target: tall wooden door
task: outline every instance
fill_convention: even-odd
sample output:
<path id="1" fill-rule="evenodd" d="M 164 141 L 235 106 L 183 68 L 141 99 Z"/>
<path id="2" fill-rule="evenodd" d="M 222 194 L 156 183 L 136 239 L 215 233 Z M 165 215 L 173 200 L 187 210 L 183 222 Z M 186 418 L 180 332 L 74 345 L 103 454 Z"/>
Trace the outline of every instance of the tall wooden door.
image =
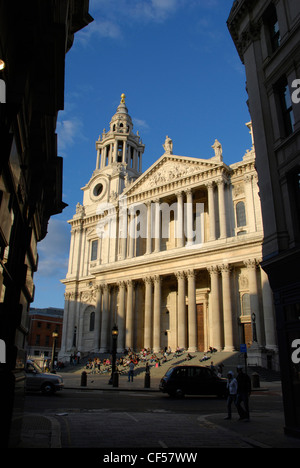
<path id="1" fill-rule="evenodd" d="M 203 352 L 204 350 L 204 315 L 203 304 L 198 304 L 196 305 L 197 317 L 197 350 Z"/>
<path id="2" fill-rule="evenodd" d="M 252 324 L 250 323 L 244 323 L 243 325 L 244 343 L 248 345 L 246 346 L 251 346 L 252 342 Z"/>

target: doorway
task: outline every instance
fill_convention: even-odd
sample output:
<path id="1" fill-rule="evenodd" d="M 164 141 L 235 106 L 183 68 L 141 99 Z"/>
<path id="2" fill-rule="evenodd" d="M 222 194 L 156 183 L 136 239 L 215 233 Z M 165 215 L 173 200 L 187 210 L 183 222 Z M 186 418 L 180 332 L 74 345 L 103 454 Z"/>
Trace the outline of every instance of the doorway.
<path id="1" fill-rule="evenodd" d="M 197 304 L 196 306 L 197 320 L 197 350 L 201 352 L 204 352 L 204 311 L 203 304 Z"/>

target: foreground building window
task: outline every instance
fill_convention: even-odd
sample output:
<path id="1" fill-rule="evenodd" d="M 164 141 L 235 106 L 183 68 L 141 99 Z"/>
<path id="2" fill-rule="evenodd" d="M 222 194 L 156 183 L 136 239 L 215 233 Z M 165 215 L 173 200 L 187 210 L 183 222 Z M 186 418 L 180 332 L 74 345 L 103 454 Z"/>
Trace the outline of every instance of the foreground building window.
<path id="1" fill-rule="evenodd" d="M 283 126 L 284 136 L 288 136 L 294 132 L 295 119 L 294 116 L 290 92 L 287 80 L 284 76 L 279 82 L 276 87 L 280 105 L 282 120 Z"/>
<path id="2" fill-rule="evenodd" d="M 267 26 L 269 34 L 271 48 L 271 52 L 275 52 L 279 47 L 281 43 L 281 38 L 278 19 L 277 14 L 276 8 L 272 3 L 269 8 L 267 10 L 264 16 L 264 21 Z"/>

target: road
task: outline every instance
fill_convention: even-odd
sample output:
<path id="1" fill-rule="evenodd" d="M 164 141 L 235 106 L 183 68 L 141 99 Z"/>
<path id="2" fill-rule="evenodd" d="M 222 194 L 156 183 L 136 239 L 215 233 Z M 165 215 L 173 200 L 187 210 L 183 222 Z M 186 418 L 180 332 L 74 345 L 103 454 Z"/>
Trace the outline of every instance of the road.
<path id="1" fill-rule="evenodd" d="M 61 444 L 62 448 L 81 447 L 107 448 L 146 447 L 152 447 L 162 449 L 169 447 L 199 447 L 199 444 L 205 447 L 215 446 L 226 447 L 236 446 L 237 442 L 231 431 L 216 431 L 214 424 L 208 423 L 204 416 L 210 414 L 220 415 L 220 421 L 224 419 L 226 412 L 226 401 L 211 397 L 186 397 L 182 399 L 173 399 L 168 396 L 158 392 L 93 390 L 83 389 L 65 389 L 55 395 L 48 397 L 38 394 L 27 394 L 25 402 L 25 412 L 30 413 L 41 413 L 56 420 L 59 424 L 61 432 Z M 282 411 L 282 399 L 280 393 L 276 391 L 272 392 L 257 391 L 252 394 L 250 404 L 252 415 L 258 414 L 262 411 Z M 229 424 L 238 424 L 236 411 L 233 407 L 234 420 Z M 244 448 L 248 444 L 241 439 L 240 445 Z"/>

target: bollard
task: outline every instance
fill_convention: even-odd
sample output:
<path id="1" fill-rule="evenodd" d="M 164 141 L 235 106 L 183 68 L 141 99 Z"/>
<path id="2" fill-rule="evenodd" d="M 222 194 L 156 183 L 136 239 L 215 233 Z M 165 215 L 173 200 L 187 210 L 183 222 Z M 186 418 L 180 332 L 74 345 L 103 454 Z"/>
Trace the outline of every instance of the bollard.
<path id="1" fill-rule="evenodd" d="M 150 388 L 150 373 L 146 373 L 145 375 L 144 388 Z"/>
<path id="2" fill-rule="evenodd" d="M 87 374 L 84 370 L 81 375 L 81 386 L 87 386 Z"/>
<path id="3" fill-rule="evenodd" d="M 145 377 L 144 384 L 144 388 L 150 388 L 150 370 L 148 362 L 146 365 Z"/>
<path id="4" fill-rule="evenodd" d="M 118 371 L 114 371 L 113 376 L 112 382 L 113 386 L 114 387 L 118 387 L 119 379 L 119 375 Z"/>
<path id="5" fill-rule="evenodd" d="M 260 378 L 258 373 L 253 373 L 251 377 L 252 377 L 252 384 L 253 388 L 260 388 Z"/>

